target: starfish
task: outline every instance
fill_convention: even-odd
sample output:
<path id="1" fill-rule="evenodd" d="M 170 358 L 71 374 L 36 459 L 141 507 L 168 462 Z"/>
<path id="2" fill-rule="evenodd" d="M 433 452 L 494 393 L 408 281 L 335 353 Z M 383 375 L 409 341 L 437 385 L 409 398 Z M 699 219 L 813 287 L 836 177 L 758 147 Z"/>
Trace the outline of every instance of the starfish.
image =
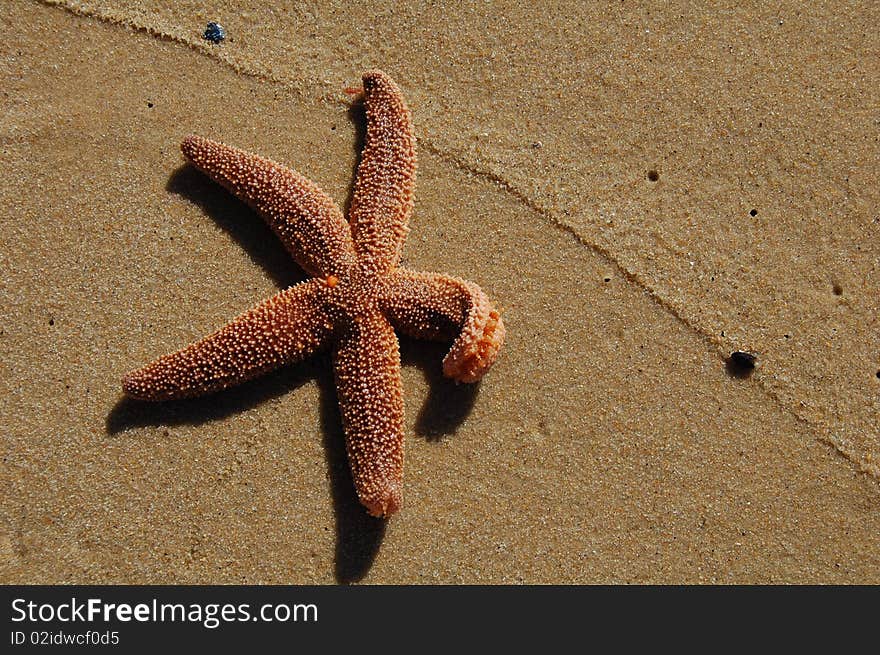
<path id="1" fill-rule="evenodd" d="M 336 387 L 346 441 L 346 452 L 359 500 L 373 516 L 390 516 L 402 507 L 404 410 L 399 346 L 395 330 L 412 337 L 453 342 L 442 364 L 444 376 L 466 383 L 477 382 L 493 364 L 504 341 L 505 329 L 500 315 L 477 284 L 443 274 L 411 271 L 400 266 L 400 257 L 413 207 L 416 160 L 412 119 L 398 86 L 386 73 L 376 70 L 363 74 L 363 93 L 367 119 L 366 141 L 357 170 L 348 220 L 329 196 L 300 174 L 269 160 L 199 136 L 187 136 L 180 148 L 190 163 L 258 211 L 310 278 L 273 296 L 196 343 L 160 358 L 123 377 L 123 390 L 131 398 L 153 401 L 194 397 L 236 385 L 284 365 L 292 364 L 326 348 L 332 350 Z"/>

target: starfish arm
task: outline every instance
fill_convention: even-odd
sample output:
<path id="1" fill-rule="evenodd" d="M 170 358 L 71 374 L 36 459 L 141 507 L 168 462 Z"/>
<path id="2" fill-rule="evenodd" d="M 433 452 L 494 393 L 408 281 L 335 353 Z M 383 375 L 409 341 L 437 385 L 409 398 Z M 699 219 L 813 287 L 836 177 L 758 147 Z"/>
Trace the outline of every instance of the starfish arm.
<path id="1" fill-rule="evenodd" d="M 376 313 L 354 321 L 336 345 L 334 364 L 338 399 L 346 438 L 346 448 L 354 482 L 360 501 L 373 516 L 387 516 L 397 511 L 402 502 L 403 468 L 404 455 L 403 432 L 404 407 L 400 368 L 399 346 L 393 328 L 381 314 Z"/>
<path id="2" fill-rule="evenodd" d="M 191 397 L 205 394 L 243 382 L 282 365 L 303 359 L 328 343 L 333 327 L 323 308 L 323 280 L 308 280 L 279 293 L 238 317 L 211 335 L 175 353 L 164 356 L 123 377 L 123 389 L 129 397 L 153 401 Z"/>
<path id="3" fill-rule="evenodd" d="M 361 259 L 377 272 L 387 271 L 398 263 L 412 211 L 416 164 L 415 143 L 411 116 L 398 87 L 390 77 L 381 71 L 373 71 L 363 74 L 364 97 L 367 119 L 366 139 L 358 169 L 349 214 L 356 246 Z"/>
<path id="4" fill-rule="evenodd" d="M 443 371 L 446 376 L 461 382 L 476 382 L 484 375 L 495 361 L 505 339 L 505 328 L 499 312 L 493 306 L 483 291 L 474 283 L 442 274 L 418 272 L 399 269 L 389 276 L 389 284 L 381 304 L 386 317 L 402 333 L 419 338 L 438 340 L 455 339 L 443 362 Z"/>
<path id="5" fill-rule="evenodd" d="M 355 256 L 350 227 L 335 202 L 315 184 L 296 172 L 262 157 L 198 136 L 189 136 L 182 142 L 181 149 L 186 158 L 197 168 L 255 209 L 268 223 L 300 266 L 311 275 L 320 277 L 339 272 L 346 264 L 354 261 Z"/>

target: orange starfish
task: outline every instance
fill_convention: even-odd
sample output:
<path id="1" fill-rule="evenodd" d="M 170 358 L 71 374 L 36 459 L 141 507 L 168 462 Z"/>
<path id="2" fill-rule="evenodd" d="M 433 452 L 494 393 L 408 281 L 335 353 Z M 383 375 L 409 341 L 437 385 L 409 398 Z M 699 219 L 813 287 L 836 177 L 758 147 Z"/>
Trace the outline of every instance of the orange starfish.
<path id="1" fill-rule="evenodd" d="M 349 462 L 359 499 L 373 516 L 387 516 L 399 510 L 402 501 L 404 412 L 398 341 L 394 329 L 413 337 L 454 341 L 443 362 L 443 374 L 460 382 L 475 382 L 483 376 L 496 359 L 506 333 L 500 316 L 478 285 L 447 275 L 410 271 L 398 265 L 412 210 L 416 160 L 411 117 L 397 85 L 382 71 L 371 71 L 362 75 L 367 131 L 347 222 L 339 208 L 316 185 L 295 172 L 268 160 L 195 135 L 182 141 L 183 154 L 196 167 L 250 205 L 268 222 L 297 262 L 312 278 L 278 293 L 209 336 L 173 354 L 166 355 L 124 377 L 123 388 L 128 396 L 149 401 L 197 396 L 232 386 L 331 346 Z"/>

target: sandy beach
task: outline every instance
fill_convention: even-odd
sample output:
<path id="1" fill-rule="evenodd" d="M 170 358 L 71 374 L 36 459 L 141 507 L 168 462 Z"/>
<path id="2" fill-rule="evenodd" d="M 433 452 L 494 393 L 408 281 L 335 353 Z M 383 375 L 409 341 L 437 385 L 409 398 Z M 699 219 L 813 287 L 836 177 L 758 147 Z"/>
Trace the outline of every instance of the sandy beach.
<path id="1" fill-rule="evenodd" d="M 506 2 L 317 4 L 240 1 L 7 0 L 0 7 L 0 166 L 0 352 L 0 583 L 880 583 L 880 193 L 875 179 L 880 158 L 880 7 L 875 3 L 766 6 L 760 2 L 664 5 Z M 123 399 L 121 375 L 204 335 L 304 275 L 255 213 L 188 165 L 178 149 L 185 135 L 198 134 L 272 158 L 313 179 L 342 206 L 350 192 L 363 125 L 344 90 L 375 66 L 394 76 L 414 113 L 419 162 L 414 215 L 403 256 L 408 267 L 474 279 L 503 309 L 508 338 L 498 363 L 478 386 L 455 385 L 440 374 L 447 346 L 401 338 L 406 409 L 406 473 L 403 510 L 387 522 L 368 517 L 355 496 L 346 458 L 330 360 L 325 354 L 239 387 L 197 400 L 150 404 Z M 737 349 L 757 354 L 757 369 L 750 376 L 734 376 L 725 361 Z M 207 21 L 222 22 L 228 37 L 218 46 L 201 38 Z"/>

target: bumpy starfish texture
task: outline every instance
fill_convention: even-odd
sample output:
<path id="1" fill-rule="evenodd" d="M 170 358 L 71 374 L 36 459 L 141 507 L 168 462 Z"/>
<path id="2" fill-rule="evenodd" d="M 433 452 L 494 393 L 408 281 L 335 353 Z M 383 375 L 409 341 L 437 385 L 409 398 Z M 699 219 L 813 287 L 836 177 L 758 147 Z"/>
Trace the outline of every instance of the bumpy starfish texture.
<path id="1" fill-rule="evenodd" d="M 396 83 L 382 71 L 370 71 L 362 77 L 367 120 L 366 141 L 358 169 L 348 222 L 334 202 L 311 181 L 270 160 L 194 135 L 182 141 L 183 154 L 196 167 L 253 207 L 268 223 L 297 262 L 313 278 L 278 293 L 205 338 L 123 377 L 123 389 L 128 396 L 144 400 L 164 400 L 202 395 L 234 385 L 327 348 L 332 348 L 337 392 L 345 432 L 347 453 L 359 499 L 373 516 L 389 516 L 402 506 L 404 412 L 399 349 L 395 330 L 418 338 L 453 341 L 443 363 L 444 375 L 461 382 L 477 382 L 495 362 L 506 332 L 500 315 L 477 285 L 449 275 L 409 271 L 398 266 L 412 210 L 416 160 L 411 117 Z"/>

